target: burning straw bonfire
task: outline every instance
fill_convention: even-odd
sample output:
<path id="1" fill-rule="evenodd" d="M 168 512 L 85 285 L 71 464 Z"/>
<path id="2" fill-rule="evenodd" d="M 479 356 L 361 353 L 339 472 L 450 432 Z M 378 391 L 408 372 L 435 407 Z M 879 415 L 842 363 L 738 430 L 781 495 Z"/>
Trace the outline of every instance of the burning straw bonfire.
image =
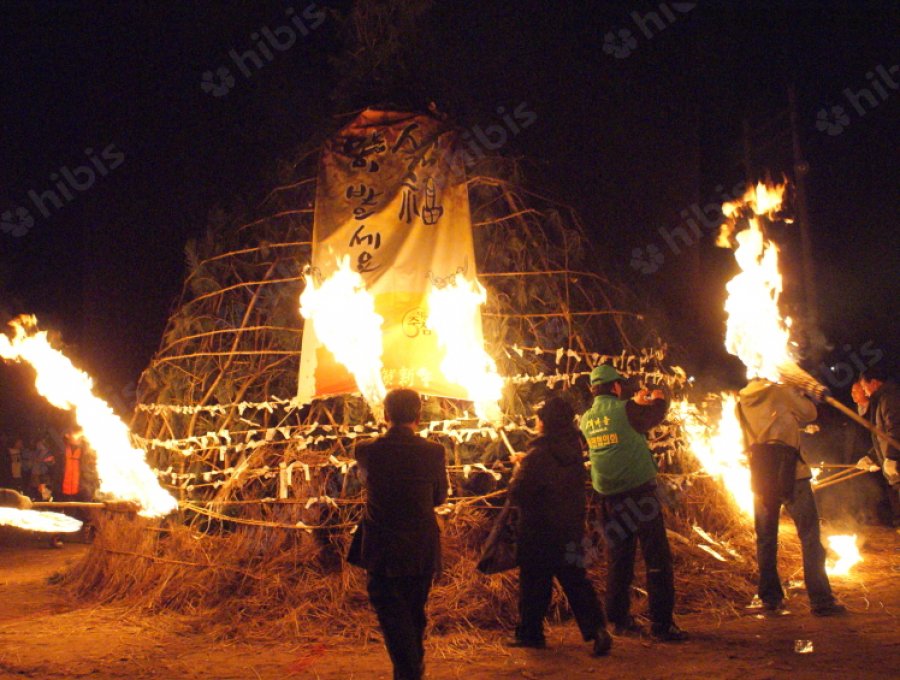
<path id="1" fill-rule="evenodd" d="M 437 630 L 507 625 L 514 619 L 515 581 L 512 575 L 482 576 L 473 567 L 510 475 L 509 452 L 524 448 L 533 407 L 552 392 L 566 391 L 582 408 L 588 404 L 587 377 L 593 365 L 608 361 L 646 385 L 666 387 L 677 400 L 668 421 L 651 435 L 667 495 L 681 609 L 723 613 L 750 600 L 754 591 L 753 537 L 748 519 L 749 482 L 733 417 L 733 396 L 724 395 L 703 412 L 685 401 L 685 372 L 666 363 L 665 346 L 646 327 L 627 294 L 591 268 L 592 255 L 577 215 L 524 188 L 514 161 L 460 154 L 458 132 L 444 120 L 419 115 L 415 119 L 452 153 L 442 176 L 431 174 L 405 202 L 413 220 L 440 217 L 436 196 L 455 189 L 469 220 L 474 261 L 455 270 L 435 272 L 413 313 L 395 317 L 367 290 L 368 260 L 355 251 L 351 260 L 320 250 L 323 189 L 322 149 L 311 149 L 284 172 L 284 183 L 265 196 L 254 219 L 213 224 L 204 239 L 187 246 L 189 273 L 156 355 L 141 377 L 139 403 L 129 432 L 94 403 L 87 376 L 65 381 L 80 386 L 76 394 L 47 397 L 57 405 L 71 407 L 101 459 L 126 462 L 140 493 L 104 486 L 110 496 L 136 500 L 143 515 L 104 515 L 88 556 L 67 577 L 68 586 L 81 596 L 207 616 L 206 622 L 224 632 L 321 631 L 360 635 L 373 623 L 366 609 L 362 574 L 346 566 L 343 556 L 363 503 L 351 453 L 355 439 L 378 434 L 377 402 L 386 387 L 427 383 L 428 376 L 389 367 L 390 356 L 377 351 L 383 321 L 409 337 L 425 336 L 435 356 L 446 358 L 439 372 L 456 388 L 427 389 L 422 429 L 450 451 L 451 501 L 442 509 L 445 569 L 430 598 L 431 621 Z M 303 381 L 331 359 L 309 342 L 313 328 L 345 374 L 330 391 L 317 383 L 303 396 Z M 572 546 L 572 558 L 589 562 L 592 575 L 603 576 L 601 532 L 593 531 L 583 546 Z M 353 158 L 364 171 L 387 161 L 377 143 Z M 30 361 L 42 382 L 53 365 L 10 350 L 0 343 L 3 358 Z M 390 142 L 398 139 L 384 112 L 367 111 L 344 132 L 373 115 Z M 11 346 L 41 337 L 23 328 Z M 344 196 L 366 199 L 368 190 L 352 186 Z M 159 480 L 140 471 L 145 453 Z M 102 467 L 104 484 L 119 476 L 118 469 Z M 427 169 L 428 150 L 417 155 L 416 169 Z M 319 366 L 305 364 L 311 352 L 318 354 Z M 377 250 L 381 233 L 364 243 Z M 358 247 L 367 235 L 355 232 Z"/>

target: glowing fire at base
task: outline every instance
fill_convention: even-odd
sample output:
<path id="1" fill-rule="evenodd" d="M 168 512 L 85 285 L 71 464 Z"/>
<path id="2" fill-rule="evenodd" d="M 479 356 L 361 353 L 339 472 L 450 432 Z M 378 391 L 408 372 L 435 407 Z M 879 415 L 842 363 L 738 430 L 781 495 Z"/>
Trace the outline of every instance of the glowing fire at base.
<path id="1" fill-rule="evenodd" d="M 833 562 L 829 561 L 826 566 L 827 573 L 832 576 L 844 576 L 849 575 L 850 570 L 853 566 L 862 561 L 862 557 L 856 544 L 857 535 L 834 535 L 827 538 L 829 546 L 838 556 L 837 560 Z"/>
<path id="2" fill-rule="evenodd" d="M 162 516 L 177 508 L 177 501 L 161 487 L 155 474 L 145 460 L 146 452 L 131 445 L 128 429 L 103 400 L 93 394 L 93 381 L 88 375 L 75 367 L 67 357 L 50 345 L 46 332 L 37 331 L 37 321 L 35 317 L 24 316 L 10 323 L 14 330 L 13 339 L 0 333 L 0 358 L 11 361 L 28 362 L 36 372 L 36 390 L 55 407 L 72 412 L 87 441 L 95 451 L 100 493 L 122 500 L 132 501 L 140 505 L 139 514 L 148 517 Z"/>
<path id="3" fill-rule="evenodd" d="M 428 326 L 437 336 L 439 345 L 447 352 L 440 368 L 447 379 L 465 387 L 479 417 L 493 421 L 499 420 L 501 416 L 499 404 L 503 383 L 493 359 L 489 356 L 480 342 L 479 319 L 480 308 L 486 301 L 486 291 L 478 281 L 457 283 L 455 279 L 452 283 L 440 288 L 432 288 L 428 300 Z"/>
<path id="4" fill-rule="evenodd" d="M 306 287 L 300 297 L 300 311 L 303 317 L 311 322 L 317 337 L 352 374 L 361 393 L 370 404 L 379 404 L 384 398 L 386 391 L 382 376 L 382 326 L 385 320 L 376 313 L 374 297 L 367 291 L 362 277 L 351 269 L 349 256 L 345 255 L 338 263 L 338 268 L 332 275 L 317 285 L 312 276 L 306 275 Z"/>
<path id="5" fill-rule="evenodd" d="M 31 531 L 50 533 L 71 533 L 76 532 L 82 527 L 82 522 L 74 518 L 59 513 L 26 509 L 0 507 L 0 525 L 12 526 Z"/>

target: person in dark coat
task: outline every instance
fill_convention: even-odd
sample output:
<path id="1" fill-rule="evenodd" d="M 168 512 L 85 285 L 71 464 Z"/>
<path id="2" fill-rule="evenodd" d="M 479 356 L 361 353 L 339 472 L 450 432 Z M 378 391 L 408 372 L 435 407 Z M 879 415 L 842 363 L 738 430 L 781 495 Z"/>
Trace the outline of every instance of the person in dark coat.
<path id="1" fill-rule="evenodd" d="M 584 640 L 593 643 L 593 653 L 599 656 L 609 653 L 612 641 L 608 632 L 605 614 L 592 585 L 571 546 L 580 546 L 585 530 L 587 474 L 581 436 L 574 423 L 575 413 L 570 404 L 558 397 L 551 397 L 537 412 L 540 436 L 530 442 L 526 453 L 519 463 L 509 486 L 510 501 L 519 508 L 519 522 L 517 530 L 517 562 L 520 570 L 519 621 L 515 638 L 509 646 L 545 648 L 543 621 L 551 600 L 553 579 L 557 579 L 565 592 Z"/>
<path id="2" fill-rule="evenodd" d="M 900 440 L 900 387 L 890 379 L 889 370 L 882 364 L 877 364 L 864 370 L 859 381 L 867 401 L 865 417 L 880 430 L 896 440 Z M 892 515 L 893 526 L 900 528 L 900 456 L 900 452 L 882 437 L 872 433 L 872 449 L 875 456 L 875 463 L 881 466 L 884 478 L 889 488 L 888 493 Z"/>
<path id="3" fill-rule="evenodd" d="M 371 604 L 375 610 L 393 666 L 395 680 L 419 680 L 424 673 L 424 654 L 423 641 L 426 624 L 425 608 L 433 577 L 440 569 L 440 533 L 433 507 L 445 502 L 449 485 L 444 447 L 416 435 L 421 406 L 419 394 L 410 389 L 398 389 L 387 393 L 384 404 L 389 429 L 386 434 L 374 440 L 358 443 L 355 453 L 361 481 L 367 493 L 365 514 L 353 538 L 347 561 L 368 570 L 367 588 Z"/>

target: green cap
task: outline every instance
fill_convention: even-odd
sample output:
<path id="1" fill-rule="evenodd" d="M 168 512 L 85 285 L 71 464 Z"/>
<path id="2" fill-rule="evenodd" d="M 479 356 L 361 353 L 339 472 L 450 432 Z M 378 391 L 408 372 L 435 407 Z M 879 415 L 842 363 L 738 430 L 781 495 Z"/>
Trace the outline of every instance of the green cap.
<path id="1" fill-rule="evenodd" d="M 604 384 L 619 380 L 623 381 L 626 380 L 625 376 L 621 375 L 614 367 L 608 364 L 603 364 L 598 366 L 597 366 L 591 371 L 590 380 L 590 385 Z"/>

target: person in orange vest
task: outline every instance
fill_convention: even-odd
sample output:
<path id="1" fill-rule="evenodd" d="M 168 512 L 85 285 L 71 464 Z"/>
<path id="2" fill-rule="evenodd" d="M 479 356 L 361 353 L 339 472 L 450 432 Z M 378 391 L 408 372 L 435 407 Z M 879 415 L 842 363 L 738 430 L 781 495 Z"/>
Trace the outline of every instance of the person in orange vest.
<path id="1" fill-rule="evenodd" d="M 64 453 L 65 457 L 63 477 L 61 489 L 62 493 L 62 500 L 76 501 L 81 499 L 81 474 L 82 459 L 84 452 L 84 445 L 80 433 L 68 432 L 64 436 L 65 448 Z"/>

